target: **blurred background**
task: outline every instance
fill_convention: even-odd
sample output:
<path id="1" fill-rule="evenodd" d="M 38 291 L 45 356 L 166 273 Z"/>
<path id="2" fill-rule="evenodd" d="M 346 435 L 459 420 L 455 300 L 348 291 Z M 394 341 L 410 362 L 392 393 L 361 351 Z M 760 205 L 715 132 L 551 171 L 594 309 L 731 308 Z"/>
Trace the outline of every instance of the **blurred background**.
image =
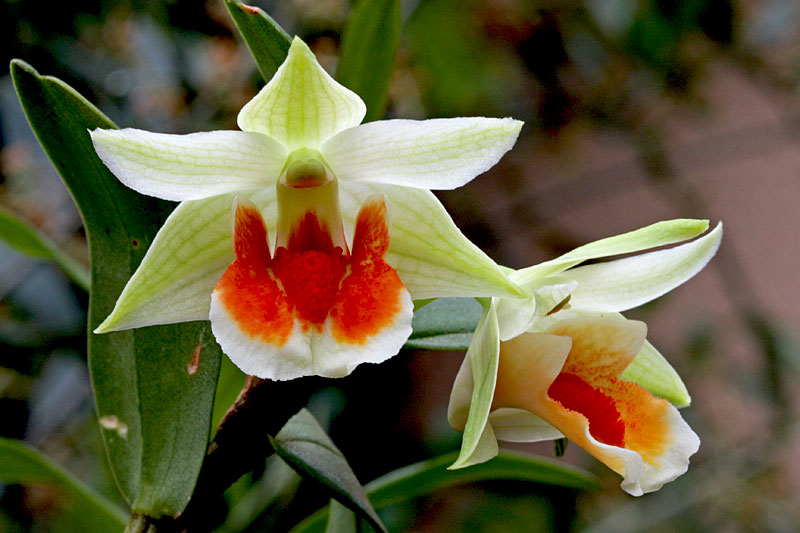
<path id="1" fill-rule="evenodd" d="M 500 164 L 462 189 L 439 195 L 463 231 L 499 263 L 519 268 L 556 256 L 580 244 L 669 218 L 694 217 L 726 222 L 722 250 L 705 271 L 670 295 L 626 315 L 649 322 L 650 339 L 684 376 L 694 403 L 682 413 L 703 440 L 688 474 L 654 494 L 636 500 L 618 489 L 620 478 L 572 444 L 563 459 L 600 475 L 603 490 L 583 492 L 540 485 L 495 482 L 460 487 L 381 513 L 392 531 L 800 531 L 800 466 L 798 325 L 800 317 L 800 243 L 797 237 L 800 184 L 800 6 L 795 0 L 629 0 L 529 1 L 426 0 L 404 2 L 404 27 L 387 117 L 424 118 L 467 115 L 510 116 L 526 121 L 519 142 Z M 80 262 L 88 260 L 81 221 L 65 188 L 34 138 L 19 105 L 6 66 L 16 56 L 72 85 L 120 125 L 172 133 L 236 128 L 235 115 L 263 84 L 221 1 L 88 1 L 47 3 L 6 0 L 0 5 L 0 204 L 32 222 Z M 85 363 L 86 295 L 54 266 L 19 255 L 0 243 L 0 436 L 22 438 L 109 497 L 119 499 L 104 462 Z M 405 351 L 386 364 L 364 367 L 315 394 L 310 406 L 364 483 L 399 466 L 458 448 L 461 436 L 447 425 L 445 404 L 463 353 Z M 229 490 L 229 514 L 220 531 L 284 531 L 326 500 L 278 462 L 268 461 L 264 471 L 244 478 Z M 351 4 L 346 0 L 251 1 L 266 11 L 290 33 L 304 37 L 327 69 L 335 71 L 338 42 Z M 0 486 L 0 531 L 72 531 L 57 491 L 40 487 Z M 225 360 L 218 395 L 217 420 L 234 398 L 244 377 Z M 552 443 L 520 448 L 552 457 Z"/>

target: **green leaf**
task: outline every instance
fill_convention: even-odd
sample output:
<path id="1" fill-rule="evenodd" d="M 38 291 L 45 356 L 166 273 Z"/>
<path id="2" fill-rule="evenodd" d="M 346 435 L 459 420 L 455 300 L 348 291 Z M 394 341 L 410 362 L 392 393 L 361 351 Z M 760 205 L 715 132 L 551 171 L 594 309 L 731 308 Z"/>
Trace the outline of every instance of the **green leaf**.
<path id="1" fill-rule="evenodd" d="M 35 228 L 12 213 L 0 207 L 0 238 L 16 250 L 33 257 L 53 261 L 79 286 L 88 291 L 90 283 L 89 274 L 83 266 L 63 252 L 45 236 L 40 234 Z"/>
<path id="2" fill-rule="evenodd" d="M 386 107 L 390 82 L 395 63 L 401 28 L 401 2 L 397 0 L 360 0 L 353 9 L 344 29 L 337 72 L 337 80 L 345 86 L 357 93 L 368 106 L 365 122 L 382 119 Z"/>
<path id="3" fill-rule="evenodd" d="M 375 512 L 362 487 L 349 466 L 345 458 L 310 413 L 304 408 L 291 418 L 272 441 L 278 455 L 304 477 L 317 481 L 329 489 L 335 499 L 361 516 L 379 531 L 387 531 Z"/>
<path id="4" fill-rule="evenodd" d="M 504 451 L 490 461 L 459 470 L 446 469 L 456 458 L 458 453 L 454 452 L 404 467 L 389 473 L 369 483 L 365 487 L 370 500 L 377 509 L 407 501 L 420 496 L 461 484 L 492 480 L 511 480 L 541 483 L 583 490 L 598 488 L 596 478 L 590 474 L 574 467 L 552 460 L 514 452 Z M 327 512 L 326 508 L 318 511 L 293 529 L 293 533 L 322 531 Z"/>
<path id="5" fill-rule="evenodd" d="M 246 5 L 236 0 L 225 0 L 225 4 L 236 26 L 255 59 L 258 67 L 265 81 L 269 81 L 286 58 L 291 42 L 290 36 L 268 15 L 257 7 Z"/>
<path id="6" fill-rule="evenodd" d="M 190 497 L 207 447 L 215 385 L 219 369 L 221 353 L 212 337 L 207 323 L 187 323 L 100 335 L 89 334 L 89 364 L 99 419 L 113 474 L 123 494 L 137 512 L 155 517 L 180 514 Z M 11 73 L 21 102 L 33 130 L 70 191 L 82 215 L 90 247 L 92 287 L 89 308 L 89 331 L 94 330 L 111 311 L 126 282 L 141 261 L 156 232 L 175 204 L 140 195 L 123 186 L 105 167 L 96 155 L 87 131 L 96 128 L 115 128 L 114 124 L 72 88 L 56 78 L 39 75 L 29 64 L 16 60 L 11 63 Z"/>
<path id="7" fill-rule="evenodd" d="M 482 313 L 482 306 L 474 298 L 440 298 L 419 308 L 415 311 L 412 323 L 413 332 L 405 345 L 406 348 L 415 348 L 441 350 L 467 350 Z"/>
<path id="8" fill-rule="evenodd" d="M 124 511 L 107 500 L 37 451 L 18 440 L 0 438 L 0 483 L 30 485 L 47 485 L 56 487 L 62 490 L 69 504 L 73 507 L 71 515 L 80 521 L 85 531 L 101 532 L 119 532 L 125 528 L 126 518 Z"/>

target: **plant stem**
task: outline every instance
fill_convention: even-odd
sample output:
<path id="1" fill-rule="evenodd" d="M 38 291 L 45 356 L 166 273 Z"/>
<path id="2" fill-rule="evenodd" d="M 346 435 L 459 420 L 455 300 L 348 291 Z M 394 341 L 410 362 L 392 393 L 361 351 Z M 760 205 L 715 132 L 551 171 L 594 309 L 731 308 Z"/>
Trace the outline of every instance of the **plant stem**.
<path id="1" fill-rule="evenodd" d="M 248 376 L 243 389 L 220 423 L 216 434 L 209 446 L 207 456 L 201 469 L 194 493 L 184 512 L 174 521 L 175 531 L 206 531 L 214 528 L 224 521 L 227 508 L 223 495 L 225 490 L 243 475 L 260 467 L 274 451 L 268 438 L 275 435 L 290 417 L 307 404 L 310 395 L 318 388 L 319 379 L 311 377 L 287 381 L 270 381 Z M 149 533 L 156 533 L 146 530 L 140 530 Z"/>

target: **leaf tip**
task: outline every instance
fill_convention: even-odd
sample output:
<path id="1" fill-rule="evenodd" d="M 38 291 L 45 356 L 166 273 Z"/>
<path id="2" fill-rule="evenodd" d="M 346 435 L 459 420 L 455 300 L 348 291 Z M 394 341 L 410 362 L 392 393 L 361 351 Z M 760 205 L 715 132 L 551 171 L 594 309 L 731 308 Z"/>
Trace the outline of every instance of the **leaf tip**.
<path id="1" fill-rule="evenodd" d="M 16 69 L 21 69 L 34 74 L 37 74 L 36 70 L 28 63 L 20 58 L 15 58 L 10 61 L 9 66 L 12 73 Z"/>
<path id="2" fill-rule="evenodd" d="M 20 82 L 19 77 L 23 75 L 27 75 L 39 78 L 41 77 L 37 70 L 28 63 L 21 59 L 15 58 L 10 61 L 9 68 L 11 76 L 18 93 L 20 92 L 19 86 Z"/>
<path id="3" fill-rule="evenodd" d="M 238 0 L 224 0 L 226 5 L 229 9 L 236 8 L 250 15 L 257 15 L 261 13 L 261 9 L 255 6 L 251 6 L 244 3 Z"/>

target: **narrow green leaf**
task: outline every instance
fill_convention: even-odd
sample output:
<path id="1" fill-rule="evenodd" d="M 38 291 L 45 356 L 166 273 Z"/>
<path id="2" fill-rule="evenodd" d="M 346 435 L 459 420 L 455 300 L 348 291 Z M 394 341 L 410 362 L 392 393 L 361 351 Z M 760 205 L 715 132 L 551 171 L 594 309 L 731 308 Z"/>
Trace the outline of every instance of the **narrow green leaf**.
<path id="1" fill-rule="evenodd" d="M 269 81 L 286 58 L 291 42 L 290 36 L 268 15 L 258 7 L 246 5 L 236 0 L 225 0 L 225 4 L 236 26 L 255 59 L 258 67 L 265 81 Z"/>
<path id="2" fill-rule="evenodd" d="M 381 119 L 384 114 L 388 98 L 388 92 L 398 47 L 401 28 L 401 2 L 397 0 L 359 0 L 353 9 L 344 29 L 337 72 L 337 80 L 360 96 L 368 107 L 365 122 Z"/>
<path id="3" fill-rule="evenodd" d="M 387 531 L 375 512 L 362 487 L 349 466 L 345 458 L 308 410 L 303 409 L 291 418 L 272 441 L 278 455 L 304 477 L 317 481 L 329 489 L 334 498 L 366 520 L 379 531 Z"/>
<path id="4" fill-rule="evenodd" d="M 75 507 L 75 514 L 81 516 L 81 521 L 86 530 L 100 533 L 105 532 L 119 532 L 125 527 L 126 519 L 125 512 L 107 500 L 37 451 L 18 440 L 0 438 L 0 482 L 7 484 L 38 485 L 49 485 L 61 489 L 71 505 Z"/>
<path id="5" fill-rule="evenodd" d="M 457 458 L 457 451 L 436 458 L 404 467 L 381 477 L 369 483 L 366 487 L 368 494 L 376 507 L 381 508 L 438 490 L 460 484 L 489 480 L 510 480 L 534 482 L 582 490 L 598 488 L 596 478 L 587 472 L 567 464 L 546 458 L 510 451 L 501 451 L 497 457 L 487 462 L 460 470 L 448 470 L 448 466 Z"/>
<path id="6" fill-rule="evenodd" d="M 28 223 L 24 221 L 10 211 L 0 208 L 0 239 L 18 251 L 36 258 L 50 260 L 54 262 L 79 286 L 88 291 L 90 282 L 89 274 L 85 268 L 76 261 L 60 250 L 57 246 Z"/>
<path id="7" fill-rule="evenodd" d="M 474 298 L 441 298 L 418 308 L 415 312 L 412 324 L 413 332 L 404 347 L 408 348 L 415 348 L 441 350 L 466 350 L 469 345 L 482 313 L 482 306 Z"/>
<path id="8" fill-rule="evenodd" d="M 492 480 L 509 480 L 533 482 L 560 486 L 582 490 L 598 488 L 596 478 L 583 470 L 549 459 L 513 452 L 504 451 L 490 461 L 459 470 L 446 469 L 457 457 L 458 453 L 454 452 L 404 467 L 389 473 L 373 481 L 366 485 L 367 493 L 375 508 L 379 509 L 407 501 L 420 496 L 461 484 Z M 293 533 L 301 533 L 322 531 L 328 511 L 326 507 L 315 513 L 293 529 Z"/>
<path id="9" fill-rule="evenodd" d="M 89 364 L 100 423 L 113 474 L 123 494 L 135 511 L 154 517 L 180 514 L 190 497 L 207 448 L 212 406 L 221 353 L 205 323 L 187 323 L 100 335 L 89 334 Z M 110 313 L 123 287 L 142 259 L 156 232 L 175 204 L 140 195 L 123 186 L 105 167 L 96 155 L 87 131 L 96 128 L 115 128 L 114 124 L 72 88 L 56 78 L 39 75 L 29 64 L 16 60 L 11 63 L 12 77 L 24 110 L 36 135 L 73 196 L 82 216 L 90 247 L 92 287 L 89 309 L 89 329 L 90 333 Z"/>

